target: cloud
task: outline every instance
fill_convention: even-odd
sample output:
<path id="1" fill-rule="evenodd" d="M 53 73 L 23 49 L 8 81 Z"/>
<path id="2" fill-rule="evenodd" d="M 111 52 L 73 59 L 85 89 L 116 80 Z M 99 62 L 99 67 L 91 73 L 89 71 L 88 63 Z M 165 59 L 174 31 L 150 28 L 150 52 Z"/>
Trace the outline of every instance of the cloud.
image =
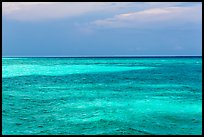
<path id="1" fill-rule="evenodd" d="M 28 3 L 22 2 L 3 2 L 2 5 L 3 11 L 3 15 L 8 15 L 13 13 L 14 12 L 22 10 L 27 8 L 28 7 L 35 6 L 44 5 L 53 4 L 53 2 L 47 2 L 49 3 L 45 2 L 26 2 Z"/>
<path id="2" fill-rule="evenodd" d="M 100 15 L 106 12 L 106 16 L 109 17 L 114 16 L 111 18 L 102 19 L 91 22 L 91 25 L 97 26 L 110 27 L 140 27 L 145 25 L 145 24 L 149 25 L 153 24 L 157 22 L 163 22 L 167 24 L 168 21 L 172 21 L 176 20 L 177 21 L 195 22 L 201 20 L 201 3 L 185 2 L 2 2 L 2 14 L 6 19 L 22 21 L 39 21 L 59 19 L 75 17 L 77 16 L 86 15 L 90 13 L 97 13 L 97 18 L 102 18 Z"/>
<path id="3" fill-rule="evenodd" d="M 102 12 L 100 11 L 107 12 L 113 11 L 124 7 L 129 7 L 127 6 L 132 4 L 129 2 L 120 3 L 120 2 L 69 2 L 3 2 L 2 5 L 2 10 L 3 16 L 9 19 L 17 20 L 22 21 L 35 21 L 51 19 L 67 18 L 75 16 L 77 16 L 85 14 L 92 12 Z"/>
<path id="4" fill-rule="evenodd" d="M 146 27 L 154 25 L 166 26 L 171 25 L 179 25 L 189 23 L 193 23 L 197 24 L 198 23 L 202 23 L 202 6 L 198 5 L 200 6 L 182 7 L 172 7 L 156 8 L 148 9 L 141 11 L 134 12 L 130 12 L 123 14 L 115 15 L 114 17 L 95 21 L 90 23 L 92 25 L 103 27 L 119 28 L 128 27 L 134 27 L 138 28 L 142 27 Z"/>

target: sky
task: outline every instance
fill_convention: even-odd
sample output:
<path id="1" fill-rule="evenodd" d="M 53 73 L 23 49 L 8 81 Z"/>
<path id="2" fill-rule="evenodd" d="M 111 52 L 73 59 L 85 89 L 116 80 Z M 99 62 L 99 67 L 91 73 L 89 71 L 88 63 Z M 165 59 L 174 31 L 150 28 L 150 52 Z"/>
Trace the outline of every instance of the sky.
<path id="1" fill-rule="evenodd" d="M 3 2 L 2 5 L 2 52 L 3 56 L 42 56 L 40 57 L 49 56 L 130 56 L 173 55 L 202 55 L 202 2 L 85 2 Z"/>

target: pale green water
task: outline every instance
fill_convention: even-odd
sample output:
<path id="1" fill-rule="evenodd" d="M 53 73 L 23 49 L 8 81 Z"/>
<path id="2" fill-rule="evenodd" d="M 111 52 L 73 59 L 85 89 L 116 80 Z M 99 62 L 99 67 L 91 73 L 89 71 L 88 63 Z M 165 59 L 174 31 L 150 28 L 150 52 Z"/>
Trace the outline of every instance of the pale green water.
<path id="1" fill-rule="evenodd" d="M 3 58 L 2 74 L 3 86 L 2 118 L 3 134 L 139 134 L 202 134 L 202 58 Z"/>

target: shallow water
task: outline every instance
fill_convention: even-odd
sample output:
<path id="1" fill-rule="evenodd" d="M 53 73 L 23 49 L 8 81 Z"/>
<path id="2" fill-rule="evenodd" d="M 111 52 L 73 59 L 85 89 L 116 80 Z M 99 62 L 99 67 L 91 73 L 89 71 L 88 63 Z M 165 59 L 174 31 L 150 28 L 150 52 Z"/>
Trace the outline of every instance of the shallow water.
<path id="1" fill-rule="evenodd" d="M 202 59 L 198 57 L 197 58 L 187 57 L 185 58 L 3 58 L 2 75 L 3 100 L 2 103 L 2 122 L 3 134 L 100 134 L 193 134 L 202 134 Z"/>

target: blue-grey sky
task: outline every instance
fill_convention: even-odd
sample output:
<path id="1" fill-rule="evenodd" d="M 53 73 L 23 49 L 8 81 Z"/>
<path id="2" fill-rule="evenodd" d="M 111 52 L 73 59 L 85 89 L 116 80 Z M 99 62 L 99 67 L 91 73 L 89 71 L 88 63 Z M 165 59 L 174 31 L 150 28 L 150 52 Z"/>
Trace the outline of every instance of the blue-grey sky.
<path id="1" fill-rule="evenodd" d="M 3 2 L 2 6 L 3 10 L 2 24 L 3 34 L 3 56 L 98 56 L 131 55 L 202 55 L 202 2 L 106 2 L 108 3 L 100 2 L 89 2 L 85 3 L 63 2 Z"/>

